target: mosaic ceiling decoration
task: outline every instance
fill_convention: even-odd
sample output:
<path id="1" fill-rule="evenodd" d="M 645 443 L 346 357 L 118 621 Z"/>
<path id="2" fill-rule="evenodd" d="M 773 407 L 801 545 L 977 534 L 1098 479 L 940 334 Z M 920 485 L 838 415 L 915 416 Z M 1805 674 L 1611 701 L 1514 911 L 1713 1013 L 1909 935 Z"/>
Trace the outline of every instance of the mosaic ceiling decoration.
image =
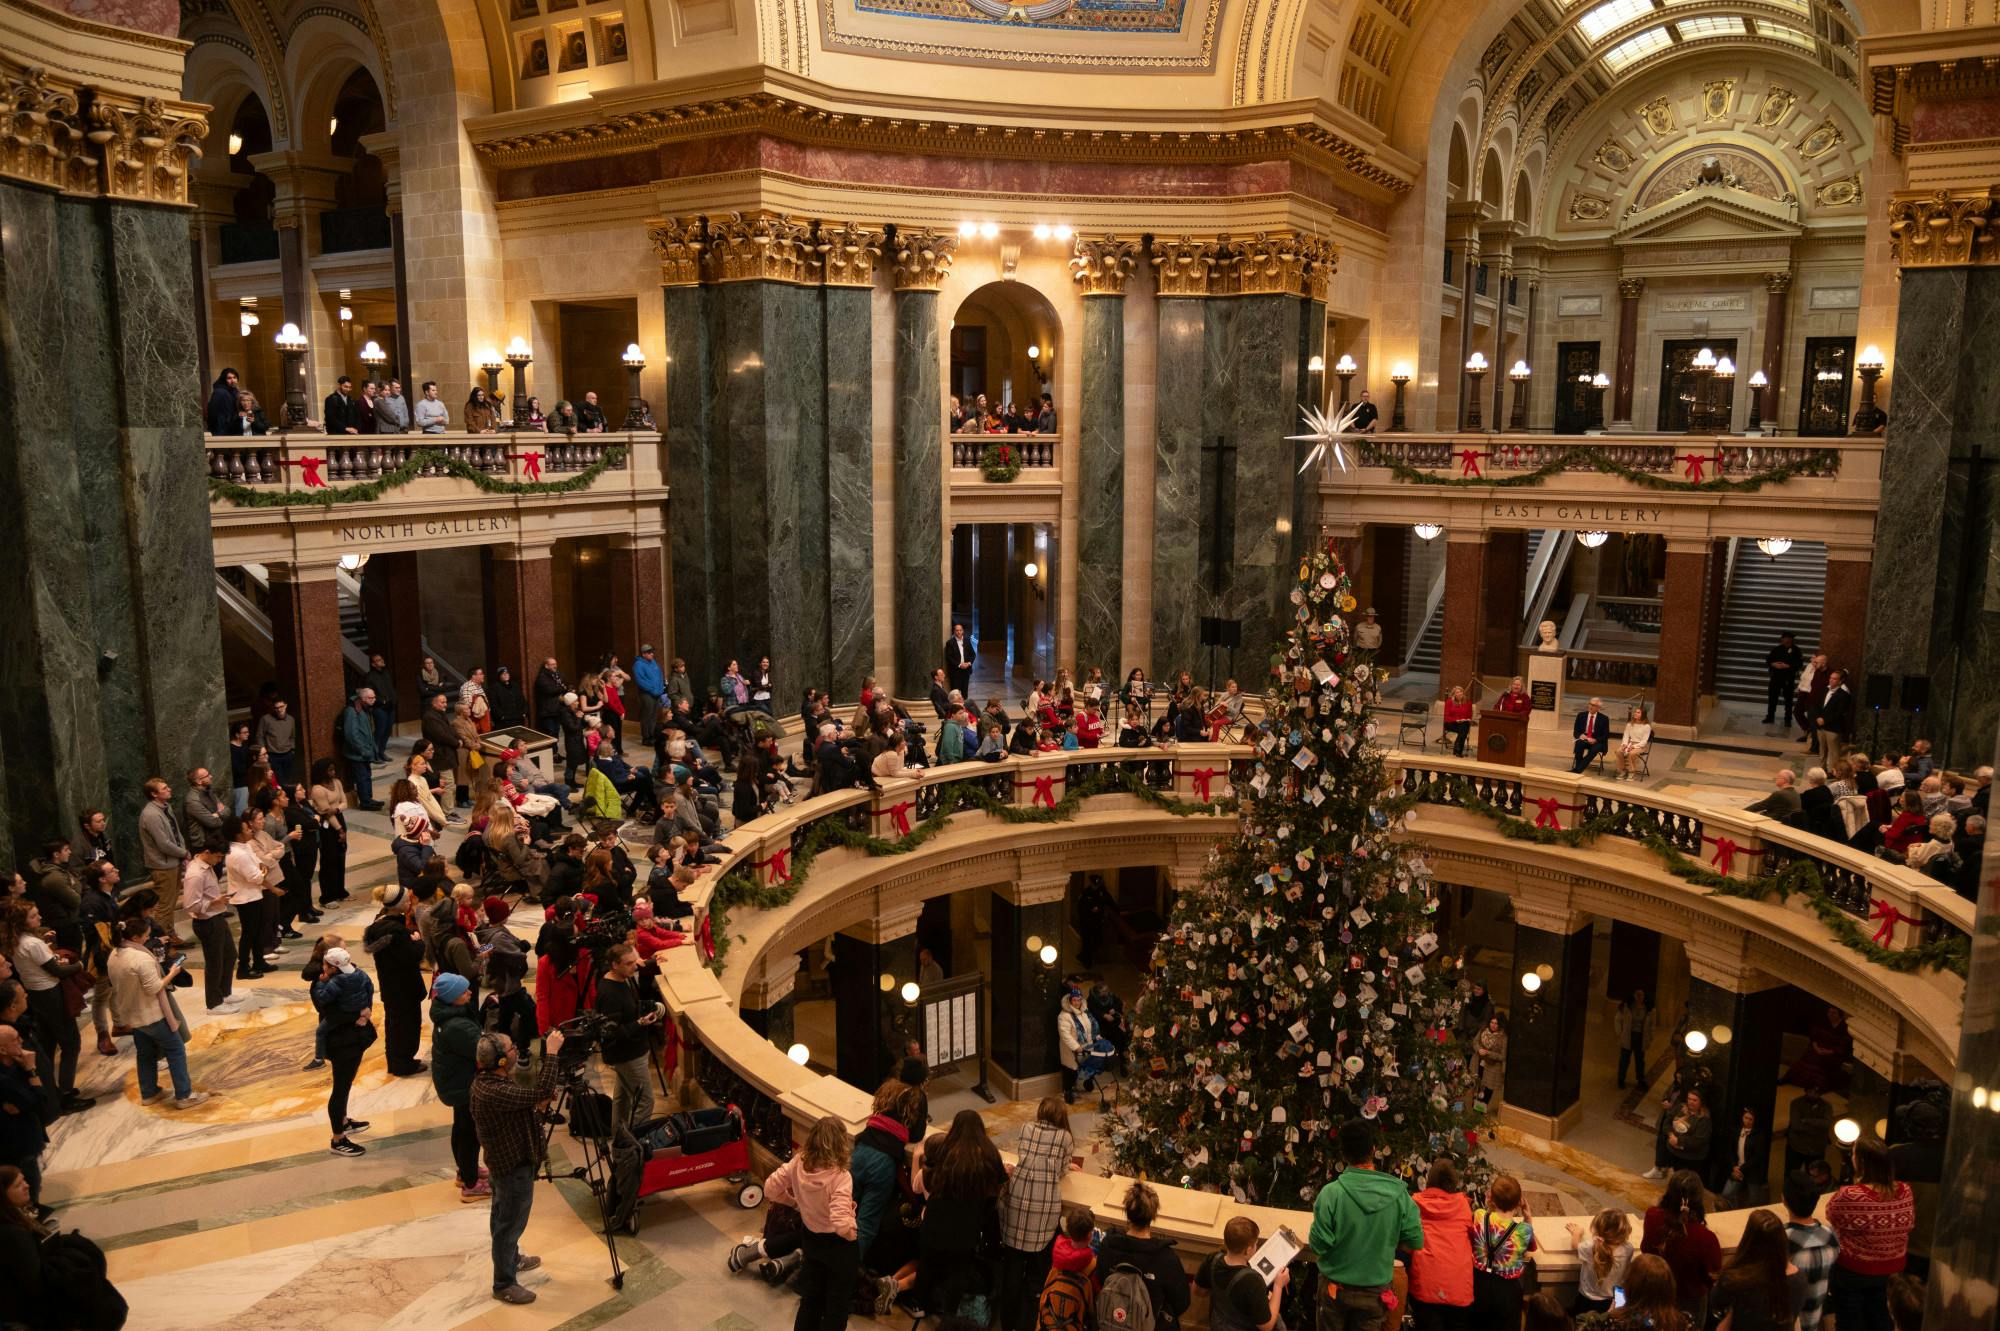
<path id="1" fill-rule="evenodd" d="M 980 24 L 1031 24 L 1048 29 L 1103 33 L 1180 33 L 1185 18 L 1189 0 L 856 0 L 855 9 L 862 13 Z"/>
<path id="2" fill-rule="evenodd" d="M 1222 0 L 821 0 L 824 45 L 952 63 L 1063 66 L 1135 72 L 1212 69 Z"/>

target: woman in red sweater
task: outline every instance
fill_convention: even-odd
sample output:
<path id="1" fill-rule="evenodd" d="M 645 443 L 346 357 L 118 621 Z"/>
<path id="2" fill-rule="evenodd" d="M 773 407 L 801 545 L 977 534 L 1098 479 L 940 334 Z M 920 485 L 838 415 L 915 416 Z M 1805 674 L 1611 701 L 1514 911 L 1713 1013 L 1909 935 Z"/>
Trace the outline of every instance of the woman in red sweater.
<path id="1" fill-rule="evenodd" d="M 1443 730 L 1454 737 L 1454 756 L 1463 756 L 1473 717 L 1473 708 L 1463 688 L 1455 686 L 1451 689 L 1443 708 Z"/>
<path id="2" fill-rule="evenodd" d="M 1718 1239 L 1705 1223 L 1704 1190 L 1699 1176 L 1691 1170 L 1681 1169 L 1670 1174 L 1661 1202 L 1644 1213 L 1641 1252 L 1663 1257 L 1675 1277 L 1679 1305 L 1695 1329 L 1706 1325 L 1708 1294 L 1723 1263 Z"/>
<path id="3" fill-rule="evenodd" d="M 1904 1269 L 1909 1235 L 1916 1221 L 1911 1186 L 1895 1181 L 1890 1153 L 1881 1141 L 1858 1141 L 1851 1152 L 1856 1182 L 1839 1189 L 1827 1203 L 1827 1219 L 1840 1243 L 1840 1253 L 1828 1285 L 1829 1307 L 1843 1331 L 1891 1331 L 1886 1292 L 1890 1277 Z"/>

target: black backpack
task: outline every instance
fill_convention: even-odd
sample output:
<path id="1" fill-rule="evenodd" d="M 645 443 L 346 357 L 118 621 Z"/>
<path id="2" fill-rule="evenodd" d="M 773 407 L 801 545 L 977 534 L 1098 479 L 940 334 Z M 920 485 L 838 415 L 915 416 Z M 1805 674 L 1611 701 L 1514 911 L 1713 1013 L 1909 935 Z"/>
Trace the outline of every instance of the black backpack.
<path id="1" fill-rule="evenodd" d="M 65 1324 L 77 1331 L 120 1331 L 127 1319 L 128 1304 L 108 1278 L 105 1255 L 99 1246 L 76 1230 L 51 1234 L 41 1245 L 44 1287 L 50 1291 L 61 1290 L 59 1297 L 65 1307 Z"/>

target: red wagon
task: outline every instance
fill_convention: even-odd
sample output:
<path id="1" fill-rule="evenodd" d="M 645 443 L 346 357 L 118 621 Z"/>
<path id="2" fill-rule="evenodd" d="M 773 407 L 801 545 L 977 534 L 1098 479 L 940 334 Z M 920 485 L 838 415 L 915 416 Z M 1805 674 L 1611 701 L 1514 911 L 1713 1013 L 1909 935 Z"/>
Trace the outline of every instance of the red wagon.
<path id="1" fill-rule="evenodd" d="M 638 1192 L 641 1197 L 673 1188 L 724 1178 L 736 1187 L 736 1202 L 745 1209 L 755 1209 L 764 1198 L 763 1186 L 751 1173 L 748 1135 L 743 1113 L 732 1103 L 725 1107 L 704 1109 L 674 1114 L 647 1124 L 635 1134 L 652 1143 L 654 1152 L 644 1167 Z"/>

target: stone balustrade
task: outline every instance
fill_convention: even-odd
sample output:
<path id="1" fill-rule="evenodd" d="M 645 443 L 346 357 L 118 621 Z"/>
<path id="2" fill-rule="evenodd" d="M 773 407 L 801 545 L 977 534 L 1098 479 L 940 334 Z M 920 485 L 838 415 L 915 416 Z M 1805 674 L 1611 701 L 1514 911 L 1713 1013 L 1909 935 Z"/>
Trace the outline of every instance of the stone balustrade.
<path id="1" fill-rule="evenodd" d="M 1813 477 L 1840 475 L 1850 444 L 1879 454 L 1881 439 L 1772 439 L 1727 435 L 1616 435 L 1582 436 L 1479 434 L 1377 434 L 1365 443 L 1368 459 L 1459 476 L 1486 475 L 1497 479 L 1537 470 L 1581 448 L 1630 471 L 1676 480 L 1736 479 L 1785 467 L 1808 467 Z M 1581 463 L 1572 474 L 1588 474 Z"/>
<path id="2" fill-rule="evenodd" d="M 977 469 L 982 466 L 986 448 L 990 445 L 998 445 L 1012 450 L 1012 459 L 1025 470 L 1052 469 L 1058 466 L 1060 434 L 1036 434 L 967 433 L 948 435 L 947 442 L 952 467 Z"/>
<path id="3" fill-rule="evenodd" d="M 698 1082 L 711 1097 L 743 1106 L 764 1149 L 777 1159 L 788 1151 L 799 1127 L 832 1112 L 858 1129 L 868 1112 L 868 1092 L 797 1064 L 742 1021 L 735 1002 L 763 954 L 806 945 L 813 927 L 844 928 L 841 898 L 861 895 L 857 910 L 880 909 L 867 880 L 886 870 L 920 874 L 943 892 L 962 880 L 951 863 L 1096 837 L 1144 836 L 1198 869 L 1201 858 L 1187 853 L 1233 832 L 1231 816 L 1175 815 L 1121 791 L 1087 801 L 1074 822 L 1007 823 L 978 816 L 988 798 L 1026 809 L 1050 806 L 1105 764 L 1122 766 L 1154 790 L 1191 802 L 1227 799 L 1253 760 L 1248 746 L 1196 744 L 1145 750 L 1101 749 L 956 764 L 882 786 L 805 800 L 744 825 L 721 868 L 701 879 L 692 898 L 698 916 L 707 916 L 715 883 L 734 872 L 751 873 L 761 887 L 785 883 L 812 827 L 826 819 L 894 841 L 940 810 L 974 815 L 908 856 L 873 857 L 849 848 L 822 851 L 797 899 L 779 910 L 754 912 L 723 927 L 745 931 L 720 977 L 689 947 L 666 954 L 660 988 L 696 1060 Z M 1538 881 L 1564 869 L 1579 882 L 1598 878 L 1636 884 L 1682 918 L 1693 912 L 1758 939 L 1775 974 L 1803 966 L 1896 1007 L 1927 1060 L 1949 1073 L 1956 1054 L 1964 981 L 1943 971 L 1908 974 L 1877 965 L 1841 943 L 1801 899 L 1757 901 L 1723 895 L 1669 874 L 1651 838 L 1729 878 L 1754 878 L 1806 859 L 1817 865 L 1832 901 L 1894 951 L 1970 931 L 1972 908 L 1949 889 L 1907 869 L 1744 811 L 1560 772 L 1392 752 L 1390 777 L 1418 803 L 1409 831 L 1453 882 L 1465 847 L 1494 863 L 1536 862 Z M 1305 1234 L 1311 1217 L 1303 1211 L 1237 1204 L 1222 1196 L 1162 1187 L 1161 1231 L 1192 1261 L 1217 1247 L 1227 1219 L 1249 1214 L 1266 1233 L 1281 1224 Z M 1584 848 L 1508 840 L 1474 801 L 1522 819 L 1565 828 L 1603 819 L 1602 836 Z M 1573 1281 L 1576 1261 L 1565 1223 L 1587 1226 L 1588 1216 L 1537 1216 L 1542 1280 L 1559 1286 Z M 1126 1178 L 1073 1173 L 1064 1180 L 1064 1198 L 1116 1224 Z M 1726 1251 L 1740 1238 L 1746 1210 L 1710 1219 Z"/>
<path id="4" fill-rule="evenodd" d="M 377 480 L 419 457 L 419 478 L 450 476 L 447 459 L 499 479 L 516 481 L 559 480 L 598 465 L 615 446 L 625 451 L 608 465 L 607 472 L 630 472 L 643 442 L 660 439 L 653 433 L 554 434 L 527 432 L 472 435 L 467 433 L 334 436 L 321 433 L 274 433 L 262 436 L 205 436 L 210 479 L 253 487 L 309 489 Z"/>

